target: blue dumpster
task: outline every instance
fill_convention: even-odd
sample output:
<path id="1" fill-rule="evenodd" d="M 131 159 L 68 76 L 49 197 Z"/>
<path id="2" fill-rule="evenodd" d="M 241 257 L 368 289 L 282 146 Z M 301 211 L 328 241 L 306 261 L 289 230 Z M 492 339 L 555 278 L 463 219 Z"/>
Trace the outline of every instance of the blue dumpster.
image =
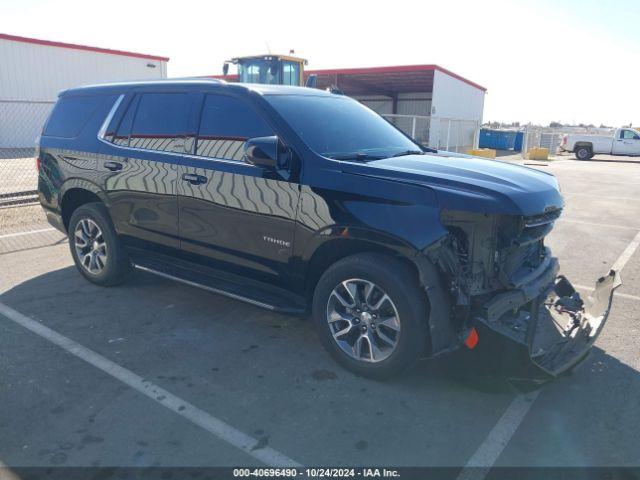
<path id="1" fill-rule="evenodd" d="M 518 151 L 518 152 L 522 151 L 523 142 L 524 136 L 524 132 L 520 131 L 517 131 L 514 146 L 514 151 Z"/>
<path id="2" fill-rule="evenodd" d="M 500 150 L 511 150 L 515 149 L 517 135 L 522 132 L 518 132 L 510 130 L 500 130 L 484 129 L 484 128 L 480 130 L 479 143 L 479 148 L 488 148 Z M 520 143 L 520 149 L 521 147 L 521 141 Z"/>

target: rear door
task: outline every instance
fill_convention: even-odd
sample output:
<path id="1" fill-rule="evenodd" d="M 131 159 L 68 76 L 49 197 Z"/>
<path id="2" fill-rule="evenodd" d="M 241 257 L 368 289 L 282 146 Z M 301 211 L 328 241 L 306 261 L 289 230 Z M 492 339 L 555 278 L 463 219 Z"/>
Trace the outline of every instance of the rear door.
<path id="1" fill-rule="evenodd" d="M 281 286 L 286 286 L 288 268 L 292 250 L 295 215 L 299 194 L 299 185 L 263 168 L 246 163 L 243 158 L 245 141 L 250 138 L 276 135 L 275 131 L 261 114 L 243 98 L 220 94 L 205 94 L 203 100 L 201 115 L 197 126 L 198 134 L 193 151 L 180 167 L 178 189 L 179 226 L 182 250 L 187 258 L 210 266 Z"/>
<path id="2" fill-rule="evenodd" d="M 613 154 L 622 155 L 640 155 L 640 134 L 636 131 L 632 129 L 620 129 L 613 142 Z"/>
<path id="3" fill-rule="evenodd" d="M 98 169 L 105 190 L 110 202 L 110 212 L 117 230 L 129 245 L 170 253 L 179 248 L 177 194 L 178 164 L 183 156 L 187 123 L 193 96 L 183 92 L 144 92 L 130 93 L 123 98 L 121 107 L 103 134 L 104 145 L 102 149 Z"/>

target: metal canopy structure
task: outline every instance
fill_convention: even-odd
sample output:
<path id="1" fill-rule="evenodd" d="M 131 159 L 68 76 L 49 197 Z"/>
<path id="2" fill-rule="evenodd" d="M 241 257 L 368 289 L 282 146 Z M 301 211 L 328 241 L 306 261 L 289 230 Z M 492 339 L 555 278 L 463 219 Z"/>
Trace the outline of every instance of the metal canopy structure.
<path id="1" fill-rule="evenodd" d="M 405 66 L 396 66 L 361 68 L 314 70 L 305 72 L 307 76 L 313 74 L 317 75 L 317 87 L 323 89 L 333 85 L 348 95 L 352 96 L 359 95 L 382 95 L 393 98 L 402 93 L 415 93 L 420 92 L 429 93 L 433 91 L 435 71 L 439 71 L 464 82 L 480 90 L 487 92 L 485 88 L 437 65 L 409 65 Z"/>

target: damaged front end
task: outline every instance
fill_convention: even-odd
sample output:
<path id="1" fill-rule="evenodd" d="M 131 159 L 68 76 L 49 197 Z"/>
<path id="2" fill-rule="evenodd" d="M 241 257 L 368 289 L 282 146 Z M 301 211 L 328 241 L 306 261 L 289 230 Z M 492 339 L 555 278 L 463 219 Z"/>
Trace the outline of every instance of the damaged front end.
<path id="1" fill-rule="evenodd" d="M 559 268 L 558 261 L 544 244 L 544 239 L 561 213 L 561 209 L 554 209 L 539 215 L 524 216 L 476 213 L 446 210 L 442 212 L 442 222 L 450 234 L 426 252 L 431 262 L 438 266 L 446 279 L 451 301 L 450 314 L 451 325 L 458 335 L 458 345 L 468 339 L 467 347 L 472 348 L 474 361 L 482 358 L 482 364 L 494 374 L 513 379 L 543 382 L 556 377 L 574 366 L 584 358 L 600 332 L 609 314 L 613 292 L 621 283 L 618 273 L 611 271 L 597 281 L 593 292 L 583 300 L 566 278 L 558 275 Z"/>

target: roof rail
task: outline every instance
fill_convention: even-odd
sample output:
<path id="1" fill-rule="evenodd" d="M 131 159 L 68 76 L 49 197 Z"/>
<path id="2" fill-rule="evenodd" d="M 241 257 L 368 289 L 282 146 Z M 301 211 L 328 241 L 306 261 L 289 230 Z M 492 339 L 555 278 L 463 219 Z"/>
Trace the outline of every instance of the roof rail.
<path id="1" fill-rule="evenodd" d="M 216 78 L 212 78 L 211 76 L 204 75 L 202 76 L 196 76 L 176 77 L 166 78 L 162 80 L 174 81 L 185 80 L 208 80 L 213 82 L 214 83 L 220 83 L 224 84 L 228 83 L 227 81 L 220 79 Z"/>

